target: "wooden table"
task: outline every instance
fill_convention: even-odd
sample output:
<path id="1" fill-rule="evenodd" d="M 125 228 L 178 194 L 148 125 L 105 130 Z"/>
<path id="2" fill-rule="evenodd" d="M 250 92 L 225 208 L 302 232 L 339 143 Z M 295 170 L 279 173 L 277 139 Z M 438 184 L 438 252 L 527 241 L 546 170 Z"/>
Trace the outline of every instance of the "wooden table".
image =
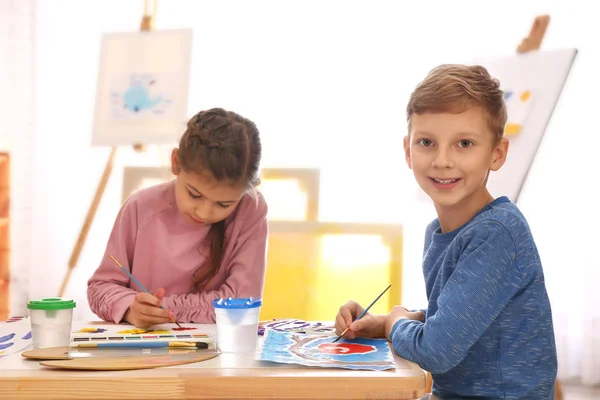
<path id="1" fill-rule="evenodd" d="M 265 363 L 254 360 L 254 353 L 238 354 L 221 353 L 217 358 L 198 363 L 171 367 L 141 370 L 106 372 L 56 370 L 40 366 L 38 362 L 26 360 L 19 353 L 0 358 L 0 399 L 112 399 L 161 399 L 372 399 L 416 399 L 424 396 L 426 376 L 422 369 L 413 363 L 396 357 L 396 371 L 358 371 L 338 369 L 313 368 L 284 364 Z M 216 330 L 214 325 L 199 325 L 204 333 L 214 334 Z M 91 324 L 73 323 L 74 330 Z"/>

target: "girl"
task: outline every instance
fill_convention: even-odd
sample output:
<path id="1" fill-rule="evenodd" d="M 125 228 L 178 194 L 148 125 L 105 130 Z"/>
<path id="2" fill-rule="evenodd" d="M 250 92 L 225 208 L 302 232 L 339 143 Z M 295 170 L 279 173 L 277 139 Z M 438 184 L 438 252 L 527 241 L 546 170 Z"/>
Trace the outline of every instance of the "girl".
<path id="1" fill-rule="evenodd" d="M 254 123 L 232 112 L 217 108 L 200 112 L 190 120 L 177 148 L 172 151 L 171 168 L 177 179 L 138 191 L 129 197 L 118 214 L 100 265 L 88 282 L 88 298 L 91 310 L 103 320 L 118 323 L 125 321 L 140 328 L 171 322 L 170 315 L 180 322 L 213 323 L 215 318 L 212 302 L 214 298 L 239 297 L 262 297 L 266 259 L 267 223 L 267 207 L 263 197 L 257 191 L 261 153 L 259 133 Z M 142 292 L 115 263 L 109 256 L 114 256 L 153 295 Z"/>

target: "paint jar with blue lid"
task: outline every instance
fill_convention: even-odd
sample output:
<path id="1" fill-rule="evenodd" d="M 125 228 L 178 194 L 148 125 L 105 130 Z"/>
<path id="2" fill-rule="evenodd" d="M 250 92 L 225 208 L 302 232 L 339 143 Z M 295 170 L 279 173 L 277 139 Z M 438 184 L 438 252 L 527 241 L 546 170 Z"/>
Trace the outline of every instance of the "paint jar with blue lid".
<path id="1" fill-rule="evenodd" d="M 42 348 L 65 346 L 69 346 L 71 337 L 73 311 L 76 306 L 76 302 L 72 299 L 58 298 L 43 298 L 39 300 L 30 300 L 27 306 L 29 310 L 33 347 L 37 349 Z"/>
<path id="2" fill-rule="evenodd" d="M 213 300 L 213 305 L 216 317 L 217 339 L 217 346 L 223 352 L 238 353 L 253 352 L 256 348 L 258 337 L 258 333 L 259 316 L 262 303 L 262 299 L 246 298 L 222 298 Z"/>

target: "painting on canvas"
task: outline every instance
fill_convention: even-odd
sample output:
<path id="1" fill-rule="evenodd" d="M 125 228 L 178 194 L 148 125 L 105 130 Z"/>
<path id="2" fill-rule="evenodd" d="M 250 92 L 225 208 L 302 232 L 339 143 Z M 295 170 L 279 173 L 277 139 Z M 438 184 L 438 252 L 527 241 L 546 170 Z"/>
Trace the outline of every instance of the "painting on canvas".
<path id="1" fill-rule="evenodd" d="M 392 352 L 386 339 L 373 339 L 359 338 L 350 342 L 344 340 L 334 343 L 331 335 L 323 334 L 313 334 L 307 335 L 267 329 L 264 334 L 264 340 L 261 347 L 257 351 L 257 360 L 317 367 L 353 369 L 358 370 L 386 370 L 396 368 Z"/>
<path id="2" fill-rule="evenodd" d="M 99 72 L 96 91 L 96 99 L 92 143 L 96 146 L 115 146 L 140 144 L 154 144 L 175 143 L 185 128 L 187 117 L 192 35 L 190 29 L 120 33 L 109 33 L 102 36 Z"/>
<path id="3" fill-rule="evenodd" d="M 561 50 L 539 51 L 520 54 L 478 59 L 474 61 L 487 68 L 491 75 L 500 81 L 501 88 L 504 90 L 508 116 L 505 134 L 510 144 L 507 160 L 500 170 L 489 175 L 488 187 L 494 198 L 505 194 L 513 201 L 517 201 L 539 149 L 566 82 L 577 54 L 577 49 L 559 49 Z"/>
<path id="4" fill-rule="evenodd" d="M 510 139 L 521 132 L 523 127 L 526 123 L 526 122 L 532 102 L 532 91 L 526 88 L 518 90 L 512 88 L 504 89 L 504 98 L 507 109 L 507 122 L 505 128 L 505 136 Z"/>

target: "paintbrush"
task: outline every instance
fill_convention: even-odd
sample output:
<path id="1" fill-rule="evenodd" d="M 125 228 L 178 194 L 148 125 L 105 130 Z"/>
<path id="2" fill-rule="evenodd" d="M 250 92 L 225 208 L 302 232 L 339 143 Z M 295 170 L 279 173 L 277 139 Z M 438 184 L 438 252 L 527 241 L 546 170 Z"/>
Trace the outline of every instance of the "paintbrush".
<path id="1" fill-rule="evenodd" d="M 145 292 L 149 294 L 151 294 L 145 288 L 126 268 L 122 266 L 116 258 L 112 255 L 110 255 L 110 256 L 115 263 L 134 281 L 137 286 Z M 175 323 L 179 328 L 183 328 L 182 327 L 171 315 L 170 318 L 174 324 Z M 158 306 L 162 309 L 165 309 L 162 306 Z"/>
<path id="2" fill-rule="evenodd" d="M 364 310 L 363 311 L 354 321 L 361 319 L 369 310 L 379 299 L 391 286 L 391 284 L 383 290 L 375 300 Z M 334 343 L 344 336 L 349 329 L 349 325 L 342 333 L 341 335 L 336 338 L 333 342 Z"/>
<path id="3" fill-rule="evenodd" d="M 208 343 L 204 342 L 180 342 L 158 341 L 148 341 L 146 342 L 125 342 L 103 343 L 84 343 L 72 344 L 71 347 L 82 348 L 187 348 L 208 349 Z"/>

